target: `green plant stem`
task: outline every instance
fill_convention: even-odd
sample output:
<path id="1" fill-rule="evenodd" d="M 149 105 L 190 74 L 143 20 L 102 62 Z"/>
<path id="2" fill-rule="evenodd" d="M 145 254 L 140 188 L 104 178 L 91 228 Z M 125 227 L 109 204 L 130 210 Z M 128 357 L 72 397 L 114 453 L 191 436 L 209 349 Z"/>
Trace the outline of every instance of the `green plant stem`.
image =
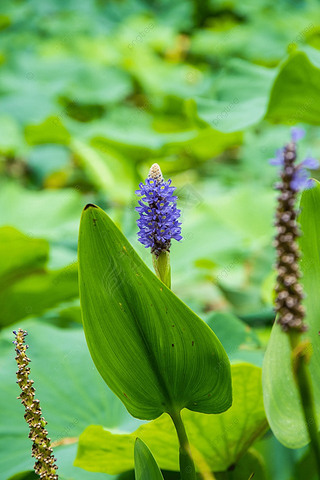
<path id="1" fill-rule="evenodd" d="M 294 376 L 297 384 L 301 401 L 306 424 L 315 458 L 319 477 L 320 479 L 320 446 L 317 423 L 313 398 L 313 394 L 310 374 L 308 366 L 310 354 L 307 347 L 311 345 L 301 343 L 301 333 L 292 331 L 289 333 L 292 352 L 292 363 Z"/>
<path id="2" fill-rule="evenodd" d="M 159 279 L 170 289 L 171 289 L 171 276 L 170 257 L 170 253 L 168 252 L 161 252 L 159 256 L 158 256 L 154 254 L 152 255 L 155 272 Z"/>
<path id="3" fill-rule="evenodd" d="M 196 480 L 196 475 L 194 462 L 192 457 L 191 450 L 188 438 L 186 432 L 185 427 L 182 420 L 180 412 L 176 412 L 171 415 L 177 434 L 179 441 L 180 448 L 179 449 L 179 456 L 180 468 L 181 480 Z"/>

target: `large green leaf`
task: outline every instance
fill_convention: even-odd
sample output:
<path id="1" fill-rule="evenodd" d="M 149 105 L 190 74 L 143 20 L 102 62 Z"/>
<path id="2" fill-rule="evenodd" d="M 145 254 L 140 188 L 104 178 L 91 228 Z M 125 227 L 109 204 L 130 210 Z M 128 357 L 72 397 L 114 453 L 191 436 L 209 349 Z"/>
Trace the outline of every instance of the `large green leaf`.
<path id="1" fill-rule="evenodd" d="M 106 386 L 97 373 L 86 347 L 85 339 L 82 329 L 60 329 L 42 324 L 38 321 L 29 320 L 18 324 L 29 333 L 28 337 L 31 377 L 34 381 L 36 396 L 40 401 L 43 414 L 48 422 L 47 429 L 54 446 L 54 451 L 59 468 L 59 480 L 103 480 L 107 476 L 98 474 L 94 475 L 76 468 L 72 464 L 76 453 L 78 437 L 85 427 L 92 423 L 103 423 L 113 429 L 124 424 L 132 425 L 132 420 L 119 400 Z M 1 331 L 0 342 L 0 382 L 1 386 L 0 405 L 0 449 L 1 453 L 0 464 L 1 480 L 5 480 L 12 475 L 22 471 L 32 470 L 34 461 L 31 457 L 31 441 L 28 437 L 28 426 L 24 419 L 24 408 L 16 397 L 20 394 L 16 381 L 16 366 L 12 332 L 12 328 Z"/>
<path id="2" fill-rule="evenodd" d="M 288 335 L 283 332 L 277 323 L 273 327 L 264 362 L 263 369 L 264 402 L 269 423 L 275 435 L 281 443 L 290 448 L 297 448 L 309 443 L 309 438 L 305 423 L 299 396 L 293 376 L 291 364 L 291 350 Z M 302 255 L 301 267 L 303 275 L 302 281 L 306 295 L 305 303 L 306 311 L 306 320 L 309 330 L 304 334 L 304 338 L 310 340 L 313 351 L 310 364 L 310 371 L 312 380 L 318 424 L 320 420 L 320 371 L 319 367 L 320 357 L 319 339 L 320 321 L 320 216 L 320 185 L 317 181 L 316 187 L 303 193 L 301 200 L 301 213 L 299 218 L 303 235 L 300 240 Z"/>
<path id="3" fill-rule="evenodd" d="M 135 470 L 135 480 L 163 480 L 163 477 L 159 468 L 152 454 L 147 446 L 141 439 L 137 438 L 135 442 L 134 452 Z"/>
<path id="4" fill-rule="evenodd" d="M 265 432 L 268 427 L 263 406 L 263 401 L 261 379 L 261 368 L 248 364 L 239 364 L 231 366 L 234 397 L 233 406 L 226 412 L 216 415 L 207 415 L 186 410 L 181 413 L 188 433 L 195 460 L 202 469 L 207 467 L 212 471 L 224 471 L 237 462 L 244 454 L 256 438 Z M 85 430 L 80 437 L 78 452 L 75 465 L 90 471 L 106 472 L 112 474 L 123 472 L 133 468 L 133 447 L 136 436 L 141 438 L 151 449 L 160 468 L 175 471 L 179 471 L 178 450 L 178 443 L 176 434 L 169 416 L 165 414 L 159 418 L 147 424 L 141 426 L 134 432 L 130 434 L 115 434 L 100 426 L 92 425 Z"/>
<path id="5" fill-rule="evenodd" d="M 185 408 L 206 413 L 220 413 L 229 408 L 232 402 L 229 360 L 221 344 L 209 327 L 167 288 L 146 266 L 119 230 L 101 209 L 93 205 L 87 205 L 83 213 L 80 226 L 79 247 L 80 297 L 87 343 L 98 370 L 112 390 L 118 395 L 132 415 L 144 419 L 154 419 L 164 412 L 173 413 Z"/>

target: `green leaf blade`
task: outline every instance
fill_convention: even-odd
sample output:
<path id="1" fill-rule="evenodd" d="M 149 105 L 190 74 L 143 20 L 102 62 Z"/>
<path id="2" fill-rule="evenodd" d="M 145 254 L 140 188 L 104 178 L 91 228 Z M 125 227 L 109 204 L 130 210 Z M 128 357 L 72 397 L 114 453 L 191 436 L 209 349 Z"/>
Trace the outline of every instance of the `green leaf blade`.
<path id="1" fill-rule="evenodd" d="M 135 468 L 135 480 L 163 480 L 163 477 L 159 468 L 151 452 L 145 443 L 139 438 L 137 438 L 135 444 L 134 452 Z"/>
<path id="2" fill-rule="evenodd" d="M 86 338 L 93 359 L 104 380 L 122 401 L 133 416 L 144 419 L 153 419 L 165 412 L 185 408 L 206 413 L 220 413 L 230 407 L 232 401 L 230 367 L 228 358 L 221 344 L 209 327 L 169 290 L 145 265 L 129 243 L 104 212 L 96 206 L 90 206 L 84 210 L 81 222 L 79 240 L 80 294 Z"/>

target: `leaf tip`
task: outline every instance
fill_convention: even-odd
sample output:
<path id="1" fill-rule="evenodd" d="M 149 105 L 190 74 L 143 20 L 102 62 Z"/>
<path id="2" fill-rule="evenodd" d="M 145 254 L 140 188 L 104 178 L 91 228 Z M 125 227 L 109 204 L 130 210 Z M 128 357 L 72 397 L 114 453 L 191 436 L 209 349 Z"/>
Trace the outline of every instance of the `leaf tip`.
<path id="1" fill-rule="evenodd" d="M 84 211 L 90 208 L 98 208 L 96 205 L 89 203 L 84 207 Z"/>

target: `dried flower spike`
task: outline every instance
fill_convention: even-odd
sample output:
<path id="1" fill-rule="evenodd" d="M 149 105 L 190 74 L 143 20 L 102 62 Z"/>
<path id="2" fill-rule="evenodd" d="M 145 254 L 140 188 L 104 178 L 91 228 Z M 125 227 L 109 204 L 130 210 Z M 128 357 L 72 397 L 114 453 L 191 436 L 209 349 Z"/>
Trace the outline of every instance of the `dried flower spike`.
<path id="1" fill-rule="evenodd" d="M 31 360 L 27 357 L 26 352 L 29 346 L 25 344 L 25 339 L 27 332 L 21 329 L 13 332 L 16 338 L 13 342 L 16 346 L 15 350 L 17 354 L 15 358 L 18 366 L 17 377 L 17 382 L 22 391 L 19 397 L 25 408 L 25 413 L 24 417 L 30 427 L 29 438 L 33 441 L 32 450 L 32 455 L 36 460 L 34 467 L 35 472 L 39 475 L 41 480 L 58 480 L 56 460 L 52 454 L 53 450 L 50 446 L 50 439 L 48 436 L 48 431 L 44 428 L 47 423 L 42 416 L 39 400 L 35 399 L 35 390 L 33 386 L 33 381 L 29 379 L 30 369 L 28 365 Z"/>
<path id="2" fill-rule="evenodd" d="M 313 184 L 305 168 L 313 169 L 318 167 L 318 162 L 310 157 L 309 157 L 299 164 L 295 164 L 296 156 L 296 141 L 301 139 L 304 134 L 304 130 L 295 128 L 297 129 L 292 129 L 291 138 L 291 142 L 281 149 L 276 152 L 276 158 L 270 161 L 271 164 L 281 166 L 281 182 L 275 186 L 280 192 L 278 199 L 278 205 L 275 225 L 277 229 L 277 234 L 275 240 L 275 245 L 277 252 L 277 259 L 276 268 L 278 273 L 276 290 L 277 296 L 275 304 L 276 311 L 278 315 L 278 322 L 284 331 L 288 331 L 292 329 L 299 331 L 306 331 L 306 326 L 304 323 L 305 312 L 302 304 L 303 296 L 303 291 L 299 280 L 301 276 L 299 268 L 299 260 L 300 256 L 297 241 L 299 234 L 299 230 L 297 224 L 297 211 L 295 207 L 297 192 L 304 188 L 311 188 Z"/>
<path id="3" fill-rule="evenodd" d="M 178 220 L 180 216 L 180 211 L 176 205 L 177 197 L 172 195 L 176 188 L 170 186 L 172 180 L 164 181 L 160 168 L 158 164 L 153 164 L 150 170 L 149 175 L 144 184 L 141 182 L 139 186 L 141 188 L 135 193 L 142 198 L 138 202 L 140 206 L 135 209 L 141 214 L 137 222 L 139 228 L 138 237 L 140 242 L 147 248 L 151 247 L 151 252 L 157 256 L 161 253 L 170 251 L 171 243 L 172 238 L 178 241 L 182 240 L 181 231 L 181 224 Z"/>

